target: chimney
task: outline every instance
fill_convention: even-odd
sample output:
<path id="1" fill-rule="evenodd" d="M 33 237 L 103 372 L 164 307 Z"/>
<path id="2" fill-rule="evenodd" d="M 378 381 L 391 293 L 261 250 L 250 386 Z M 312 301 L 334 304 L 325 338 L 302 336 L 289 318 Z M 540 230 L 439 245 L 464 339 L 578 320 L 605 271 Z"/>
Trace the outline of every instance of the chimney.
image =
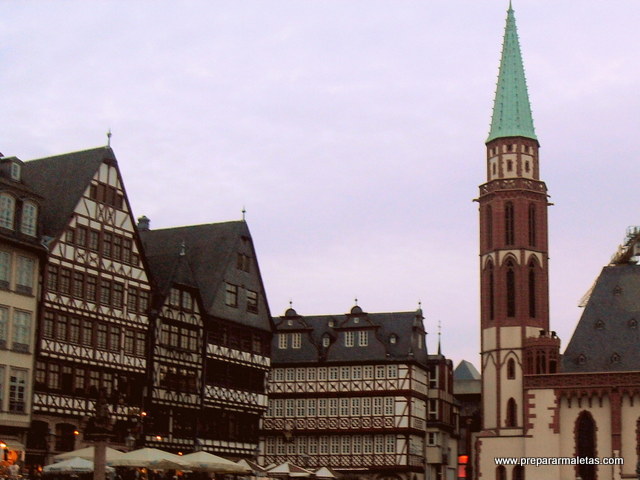
<path id="1" fill-rule="evenodd" d="M 139 231 L 149 231 L 150 229 L 150 219 L 147 217 L 143 215 L 143 216 L 138 218 L 138 222 L 137 227 Z"/>

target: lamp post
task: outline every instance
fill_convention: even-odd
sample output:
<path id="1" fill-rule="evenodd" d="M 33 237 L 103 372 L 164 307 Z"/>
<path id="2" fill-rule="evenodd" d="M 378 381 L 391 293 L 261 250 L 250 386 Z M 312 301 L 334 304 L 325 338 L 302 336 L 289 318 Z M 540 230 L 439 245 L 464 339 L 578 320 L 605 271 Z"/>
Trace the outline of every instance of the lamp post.
<path id="1" fill-rule="evenodd" d="M 94 480 L 105 480 L 106 466 L 106 448 L 108 440 L 112 436 L 112 426 L 104 389 L 100 389 L 95 405 L 95 411 L 94 415 L 89 421 L 87 437 L 94 442 Z"/>

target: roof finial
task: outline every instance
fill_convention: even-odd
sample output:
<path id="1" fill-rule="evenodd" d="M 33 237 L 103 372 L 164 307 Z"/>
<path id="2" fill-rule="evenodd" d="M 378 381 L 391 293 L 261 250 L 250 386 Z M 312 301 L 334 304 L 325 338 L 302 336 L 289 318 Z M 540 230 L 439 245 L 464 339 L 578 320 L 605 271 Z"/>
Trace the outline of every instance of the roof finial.
<path id="1" fill-rule="evenodd" d="M 442 321 L 438 320 L 438 355 L 442 355 L 441 350 L 441 322 Z"/>
<path id="2" fill-rule="evenodd" d="M 289 301 L 289 304 L 290 308 L 293 308 L 293 302 L 291 298 Z"/>
<path id="3" fill-rule="evenodd" d="M 107 147 L 110 147 L 110 143 L 112 135 L 111 129 L 109 127 L 109 129 L 106 135 L 107 135 L 108 142 L 107 143 Z"/>
<path id="4" fill-rule="evenodd" d="M 245 206 L 243 206 L 242 211 L 242 220 L 245 221 L 246 221 L 246 210 Z"/>
<path id="5" fill-rule="evenodd" d="M 357 295 L 354 300 L 355 302 L 355 306 L 359 305 L 358 304 L 358 300 Z"/>
<path id="6" fill-rule="evenodd" d="M 513 11 L 512 5 L 512 1 L 510 0 L 509 1 L 509 7 L 508 11 Z"/>

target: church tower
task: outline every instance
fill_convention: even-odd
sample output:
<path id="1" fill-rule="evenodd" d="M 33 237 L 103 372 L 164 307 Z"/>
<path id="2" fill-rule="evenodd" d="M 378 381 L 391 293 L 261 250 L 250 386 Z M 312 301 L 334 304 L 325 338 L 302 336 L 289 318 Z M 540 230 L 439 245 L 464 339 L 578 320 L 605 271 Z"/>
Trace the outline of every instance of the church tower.
<path id="1" fill-rule="evenodd" d="M 481 340 L 484 430 L 495 430 L 497 435 L 522 435 L 526 430 L 524 422 L 523 374 L 556 371 L 559 340 L 549 333 L 547 209 L 548 199 L 546 184 L 540 180 L 539 143 L 535 134 L 513 8 L 509 4 L 497 86 L 489 135 L 486 144 L 486 183 L 481 185 L 479 194 L 481 297 Z"/>

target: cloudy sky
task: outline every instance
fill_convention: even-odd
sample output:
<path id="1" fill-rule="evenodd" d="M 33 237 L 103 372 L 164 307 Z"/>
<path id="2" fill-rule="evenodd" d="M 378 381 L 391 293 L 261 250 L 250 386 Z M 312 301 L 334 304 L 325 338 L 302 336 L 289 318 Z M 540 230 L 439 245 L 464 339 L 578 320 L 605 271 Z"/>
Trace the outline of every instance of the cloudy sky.
<path id="1" fill-rule="evenodd" d="M 0 6 L 0 113 L 0 152 L 25 160 L 103 145 L 109 128 L 135 216 L 148 215 L 154 228 L 240 219 L 245 205 L 273 315 L 281 315 L 291 301 L 300 314 L 343 313 L 357 301 L 367 311 L 414 310 L 421 300 L 433 350 L 438 322 L 442 322 L 443 351 L 457 362 L 464 357 L 479 365 L 477 206 L 473 201 L 485 176 L 485 149 L 507 6 L 507 0 L 412 0 L 80 1 L 0 1 Z M 514 0 L 536 129 L 541 145 L 541 170 L 555 204 L 550 210 L 551 302 L 552 324 L 566 346 L 581 312 L 576 305 L 623 238 L 627 226 L 640 224 L 638 174 L 640 151 L 640 3 L 636 0 Z"/>

